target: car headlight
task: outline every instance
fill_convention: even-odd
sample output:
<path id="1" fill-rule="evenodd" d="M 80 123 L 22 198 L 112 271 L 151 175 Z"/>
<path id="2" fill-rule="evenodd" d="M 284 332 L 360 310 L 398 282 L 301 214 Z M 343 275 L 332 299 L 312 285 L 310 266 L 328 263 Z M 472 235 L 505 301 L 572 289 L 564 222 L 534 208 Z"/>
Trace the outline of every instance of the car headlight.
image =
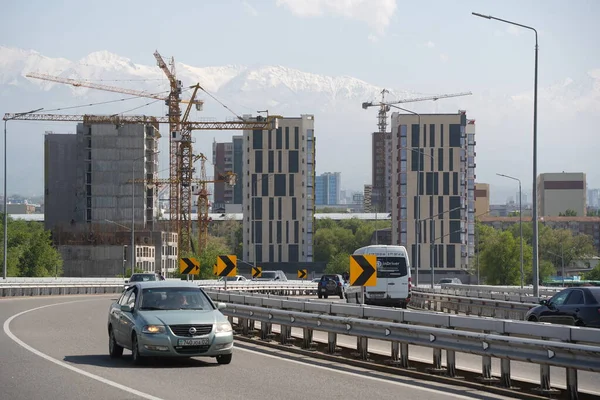
<path id="1" fill-rule="evenodd" d="M 217 333 L 221 333 L 232 332 L 233 330 L 231 325 L 228 320 L 224 322 L 219 322 L 216 324 L 215 331 Z"/>
<path id="2" fill-rule="evenodd" d="M 142 333 L 153 334 L 165 333 L 165 327 L 161 325 L 147 325 L 143 327 L 142 332 Z"/>

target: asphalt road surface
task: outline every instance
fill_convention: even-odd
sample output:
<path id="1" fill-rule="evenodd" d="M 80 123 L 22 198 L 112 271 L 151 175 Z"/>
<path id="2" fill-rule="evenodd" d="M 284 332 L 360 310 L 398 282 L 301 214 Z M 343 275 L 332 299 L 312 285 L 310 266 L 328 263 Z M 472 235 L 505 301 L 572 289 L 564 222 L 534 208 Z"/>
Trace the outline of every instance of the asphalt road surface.
<path id="1" fill-rule="evenodd" d="M 86 399 L 151 399 L 156 400 L 202 398 L 230 400 L 239 399 L 349 399 L 397 399 L 401 392 L 403 398 L 416 399 L 502 399 L 507 398 L 460 387 L 413 380 L 405 377 L 375 372 L 326 361 L 317 360 L 236 342 L 233 360 L 230 365 L 219 366 L 214 359 L 157 360 L 142 367 L 133 367 L 128 350 L 122 359 L 113 360 L 108 357 L 107 310 L 114 295 L 104 296 L 77 296 L 0 299 L 0 319 L 3 323 L 3 330 L 0 336 L 0 388 L 3 399 L 20 400 L 43 399 L 77 400 Z"/>

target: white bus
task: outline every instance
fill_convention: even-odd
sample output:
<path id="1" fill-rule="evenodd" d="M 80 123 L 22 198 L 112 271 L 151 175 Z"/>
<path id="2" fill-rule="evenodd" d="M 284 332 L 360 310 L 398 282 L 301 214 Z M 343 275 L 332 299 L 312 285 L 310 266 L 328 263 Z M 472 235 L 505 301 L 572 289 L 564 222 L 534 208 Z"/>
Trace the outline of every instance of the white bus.
<path id="1" fill-rule="evenodd" d="M 410 301 L 411 293 L 411 282 L 410 263 L 407 250 L 404 246 L 388 245 L 372 245 L 357 249 L 353 254 L 356 255 L 365 255 L 372 254 L 377 256 L 377 281 L 376 286 L 364 286 L 364 300 L 365 304 L 372 305 L 393 306 L 405 308 Z M 351 286 L 346 289 L 346 298 L 348 303 L 361 303 L 360 287 L 353 287 Z"/>

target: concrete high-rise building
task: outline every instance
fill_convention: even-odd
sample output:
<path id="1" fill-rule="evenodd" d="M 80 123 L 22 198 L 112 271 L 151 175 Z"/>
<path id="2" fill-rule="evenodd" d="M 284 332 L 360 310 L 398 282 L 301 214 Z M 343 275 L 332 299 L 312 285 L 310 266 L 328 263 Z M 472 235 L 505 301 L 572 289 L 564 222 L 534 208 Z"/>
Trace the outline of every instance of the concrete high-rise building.
<path id="1" fill-rule="evenodd" d="M 158 189 L 151 184 L 158 178 L 158 142 L 157 127 L 151 124 L 133 124 L 116 127 L 111 124 L 86 125 L 78 124 L 76 134 L 46 134 L 45 139 L 45 227 L 52 231 L 54 242 L 63 257 L 65 276 L 114 276 L 130 270 L 132 237 L 131 226 L 135 226 L 134 244 L 135 267 L 147 271 L 174 271 L 177 266 L 177 234 L 161 231 L 158 215 Z"/>
<path id="2" fill-rule="evenodd" d="M 586 177 L 585 173 L 545 173 L 538 176 L 537 183 L 539 216 L 556 216 L 569 210 L 575 211 L 577 216 L 586 216 Z"/>
<path id="3" fill-rule="evenodd" d="M 433 244 L 433 264 L 436 269 L 455 270 L 467 268 L 469 256 L 474 252 L 475 188 L 475 120 L 467 120 L 466 112 L 460 111 L 455 114 L 421 114 L 419 128 L 419 115 L 392 113 L 392 134 L 393 170 L 397 179 L 392 180 L 392 243 L 406 246 L 411 253 L 411 261 L 415 264 L 416 246 L 415 227 L 417 200 L 420 199 L 420 271 L 428 272 L 432 261 L 430 256 Z M 420 193 L 417 197 L 417 185 L 420 181 Z M 419 158 L 419 146 L 422 152 Z"/>
<path id="4" fill-rule="evenodd" d="M 212 157 L 212 161 L 215 180 L 229 172 L 234 172 L 239 178 L 241 175 L 241 171 L 235 171 L 235 159 L 234 142 L 228 142 L 218 143 L 213 141 Z M 216 213 L 224 213 L 226 204 L 235 204 L 235 189 L 237 185 L 232 186 L 225 182 L 214 182 L 212 211 Z M 241 158 L 239 164 L 241 168 Z M 241 195 L 239 199 L 241 205 Z"/>
<path id="5" fill-rule="evenodd" d="M 320 175 L 316 176 L 315 187 L 315 205 L 337 205 L 340 201 L 340 196 L 341 172 L 327 172 Z"/>
<path id="6" fill-rule="evenodd" d="M 371 207 L 373 211 L 384 212 L 389 212 L 391 208 L 392 178 L 392 154 L 391 150 L 392 146 L 392 132 L 374 132 L 372 135 L 372 180 Z"/>
<path id="7" fill-rule="evenodd" d="M 243 258 L 248 262 L 313 262 L 313 235 L 315 200 L 315 151 L 314 118 L 311 114 L 278 119 L 278 129 L 244 131 L 243 214 Z"/>
<path id="8" fill-rule="evenodd" d="M 481 216 L 490 211 L 490 188 L 489 184 L 483 183 L 475 183 L 475 216 Z"/>
<path id="9" fill-rule="evenodd" d="M 157 216 L 158 202 L 155 189 L 149 189 L 143 180 L 153 181 L 158 178 L 157 172 L 158 158 L 158 137 L 154 126 L 138 124 L 124 125 L 117 128 L 111 124 L 86 125 L 78 124 L 76 134 L 46 134 L 45 139 L 45 221 L 46 229 L 52 229 L 59 225 L 71 225 L 81 223 L 100 223 L 105 224 L 107 220 L 131 227 L 133 213 L 136 226 L 150 229 Z M 141 180 L 137 183 L 132 183 L 132 179 Z"/>

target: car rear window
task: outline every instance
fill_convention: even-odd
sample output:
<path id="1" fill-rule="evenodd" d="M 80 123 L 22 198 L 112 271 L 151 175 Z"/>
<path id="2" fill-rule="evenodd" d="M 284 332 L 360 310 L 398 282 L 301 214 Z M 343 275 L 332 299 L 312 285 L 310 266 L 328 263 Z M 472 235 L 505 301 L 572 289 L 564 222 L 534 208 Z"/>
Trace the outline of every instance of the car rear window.
<path id="1" fill-rule="evenodd" d="M 592 294 L 595 299 L 597 303 L 600 303 L 600 288 L 589 288 L 590 293 Z"/>
<path id="2" fill-rule="evenodd" d="M 339 279 L 340 278 L 336 275 L 323 275 L 321 278 L 321 280 L 325 280 L 329 279 L 338 281 Z"/>

